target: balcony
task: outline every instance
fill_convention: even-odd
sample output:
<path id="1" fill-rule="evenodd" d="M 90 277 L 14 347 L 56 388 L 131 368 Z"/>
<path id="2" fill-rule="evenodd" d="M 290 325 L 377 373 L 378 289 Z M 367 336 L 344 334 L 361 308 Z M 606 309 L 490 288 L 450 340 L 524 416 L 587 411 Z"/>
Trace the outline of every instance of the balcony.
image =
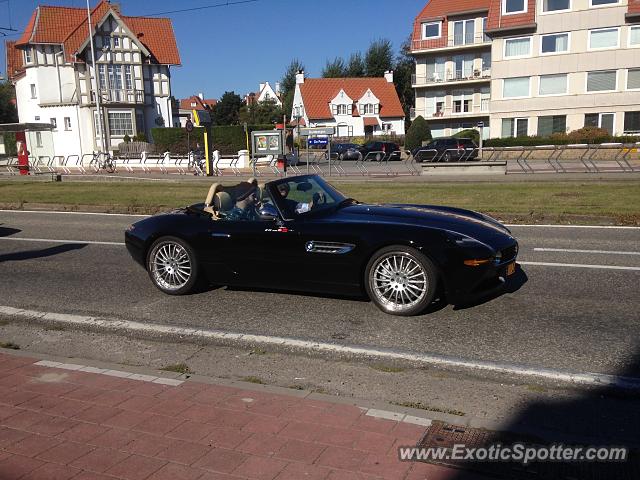
<path id="1" fill-rule="evenodd" d="M 145 91 L 132 89 L 102 89 L 99 91 L 100 95 L 100 102 L 103 104 L 144 104 L 145 99 L 144 92 Z M 91 95 L 91 99 L 92 103 L 95 103 L 95 94 L 92 90 Z"/>
<path id="2" fill-rule="evenodd" d="M 432 74 L 424 76 L 412 75 L 412 87 L 440 85 L 451 83 L 477 83 L 491 80 L 491 69 L 476 69 L 474 70 L 458 70 L 452 71 L 448 70 L 444 73 L 436 72 Z"/>
<path id="3" fill-rule="evenodd" d="M 420 109 L 410 108 L 410 119 L 413 120 L 418 116 L 422 116 L 426 120 L 447 119 L 466 118 L 489 117 L 489 100 L 483 99 L 480 105 L 475 105 L 468 111 L 456 111 L 451 107 L 447 107 L 434 112 L 432 110 Z"/>
<path id="4" fill-rule="evenodd" d="M 423 40 L 412 40 L 412 52 L 414 53 L 426 50 L 443 49 L 461 49 L 487 46 L 491 46 L 491 40 L 489 36 L 483 33 L 475 33 L 477 34 L 457 35 L 453 35 L 446 38 L 442 38 Z"/>

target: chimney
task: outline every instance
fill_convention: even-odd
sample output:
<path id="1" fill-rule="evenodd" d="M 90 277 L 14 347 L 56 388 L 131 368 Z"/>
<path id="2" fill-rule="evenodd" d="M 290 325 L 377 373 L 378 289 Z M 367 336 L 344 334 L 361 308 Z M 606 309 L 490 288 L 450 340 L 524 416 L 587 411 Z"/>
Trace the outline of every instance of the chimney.
<path id="1" fill-rule="evenodd" d="M 264 83 L 260 83 L 259 86 L 259 93 L 262 92 L 265 87 L 266 84 Z"/>
<path id="2" fill-rule="evenodd" d="M 392 83 L 393 83 L 394 79 L 394 74 L 393 70 L 388 70 L 390 71 L 385 71 L 384 76 L 387 82 Z"/>
<path id="3" fill-rule="evenodd" d="M 305 75 L 303 70 L 299 70 L 297 74 L 296 75 L 296 84 L 303 84 L 305 79 Z"/>
<path id="4" fill-rule="evenodd" d="M 201 100 L 205 100 L 204 99 L 203 93 L 199 93 L 198 96 Z"/>
<path id="5" fill-rule="evenodd" d="M 276 94 L 280 94 L 280 90 L 281 86 L 280 87 L 280 82 L 276 82 L 275 87 L 275 92 Z"/>

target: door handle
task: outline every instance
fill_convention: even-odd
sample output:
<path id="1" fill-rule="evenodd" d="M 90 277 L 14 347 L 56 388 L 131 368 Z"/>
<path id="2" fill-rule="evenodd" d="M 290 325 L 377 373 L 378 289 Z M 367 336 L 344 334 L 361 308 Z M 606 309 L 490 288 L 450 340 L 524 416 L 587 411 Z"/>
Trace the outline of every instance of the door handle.
<path id="1" fill-rule="evenodd" d="M 210 237 L 221 238 L 231 238 L 231 235 L 226 233 L 222 233 L 214 232 L 210 234 L 212 236 Z"/>

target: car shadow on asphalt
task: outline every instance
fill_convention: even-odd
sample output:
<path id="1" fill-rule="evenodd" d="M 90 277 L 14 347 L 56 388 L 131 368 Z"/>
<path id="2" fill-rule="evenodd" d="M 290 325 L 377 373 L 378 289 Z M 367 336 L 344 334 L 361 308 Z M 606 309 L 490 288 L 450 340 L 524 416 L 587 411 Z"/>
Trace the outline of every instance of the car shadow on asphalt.
<path id="1" fill-rule="evenodd" d="M 528 280 L 528 277 L 526 273 L 519 264 L 516 272 L 513 274 L 502 288 L 489 294 L 481 296 L 466 302 L 455 304 L 453 307 L 454 310 L 463 310 L 476 307 L 494 300 L 506 294 L 516 293 Z"/>
<path id="2" fill-rule="evenodd" d="M 15 252 L 4 254 L 0 254 L 0 263 L 12 261 L 21 261 L 49 257 L 72 251 L 79 250 L 86 247 L 86 244 L 62 244 L 47 248 L 41 249 Z"/>
<path id="3" fill-rule="evenodd" d="M 16 234 L 22 232 L 20 231 L 22 230 L 13 228 L 1 226 L 3 224 L 0 224 L 0 233 L 0 237 L 8 237 Z"/>

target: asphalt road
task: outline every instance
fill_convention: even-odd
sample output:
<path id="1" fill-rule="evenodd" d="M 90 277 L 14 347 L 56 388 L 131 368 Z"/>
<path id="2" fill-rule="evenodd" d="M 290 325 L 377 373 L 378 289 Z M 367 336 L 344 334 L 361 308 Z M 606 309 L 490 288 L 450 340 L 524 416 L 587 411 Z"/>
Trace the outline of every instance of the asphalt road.
<path id="1" fill-rule="evenodd" d="M 384 315 L 369 302 L 283 293 L 232 290 L 223 288 L 185 297 L 166 296 L 153 287 L 144 270 L 132 261 L 122 244 L 124 228 L 137 219 L 130 216 L 16 212 L 0 211 L 0 305 L 54 312 L 105 316 L 158 323 L 213 328 L 245 333 L 255 333 L 399 349 L 471 359 L 523 364 L 535 367 L 635 376 L 640 377 L 640 321 L 638 296 L 640 279 L 640 228 L 563 228 L 520 226 L 511 228 L 521 244 L 520 261 L 529 280 L 518 290 L 472 308 L 458 309 L 449 306 L 428 315 L 408 319 Z M 49 240 L 101 242 L 106 244 L 55 242 Z M 556 265 L 535 265 L 528 262 L 550 263 Z"/>

